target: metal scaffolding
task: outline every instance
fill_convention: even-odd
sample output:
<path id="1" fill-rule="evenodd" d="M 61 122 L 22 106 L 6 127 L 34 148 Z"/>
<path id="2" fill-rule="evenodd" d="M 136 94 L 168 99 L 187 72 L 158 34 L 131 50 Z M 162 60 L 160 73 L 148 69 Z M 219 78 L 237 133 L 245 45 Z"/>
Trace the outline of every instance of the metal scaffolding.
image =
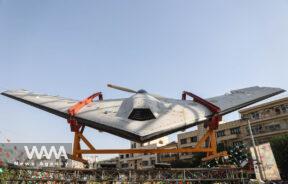
<path id="1" fill-rule="evenodd" d="M 28 182 L 37 183 L 47 182 L 66 183 L 136 183 L 184 183 L 182 184 L 208 182 L 213 183 L 217 182 L 230 183 L 248 183 L 249 178 L 251 178 L 251 174 L 247 171 L 229 167 L 225 168 L 176 168 L 154 169 L 139 170 L 117 169 L 79 169 L 57 168 L 41 168 L 43 169 L 35 168 L 12 166 L 4 168 L 5 173 L 2 173 L 0 183 L 24 183 Z"/>

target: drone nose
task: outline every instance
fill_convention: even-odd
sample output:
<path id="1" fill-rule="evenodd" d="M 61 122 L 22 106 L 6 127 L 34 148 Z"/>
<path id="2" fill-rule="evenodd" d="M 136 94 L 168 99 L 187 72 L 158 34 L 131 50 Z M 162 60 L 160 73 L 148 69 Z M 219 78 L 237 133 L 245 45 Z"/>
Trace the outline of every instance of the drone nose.
<path id="1" fill-rule="evenodd" d="M 143 89 L 141 89 L 136 92 L 138 93 L 147 93 L 147 91 Z"/>

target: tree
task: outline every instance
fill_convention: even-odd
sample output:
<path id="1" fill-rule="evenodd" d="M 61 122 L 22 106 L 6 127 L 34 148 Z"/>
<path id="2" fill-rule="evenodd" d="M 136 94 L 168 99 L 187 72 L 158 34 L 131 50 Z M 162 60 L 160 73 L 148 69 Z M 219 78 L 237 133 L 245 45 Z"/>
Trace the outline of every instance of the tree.
<path id="1" fill-rule="evenodd" d="M 280 171 L 281 177 L 283 180 L 287 180 L 288 178 L 288 140 L 288 135 L 281 135 L 283 136 L 278 136 L 273 138 L 270 142 L 276 162 Z"/>

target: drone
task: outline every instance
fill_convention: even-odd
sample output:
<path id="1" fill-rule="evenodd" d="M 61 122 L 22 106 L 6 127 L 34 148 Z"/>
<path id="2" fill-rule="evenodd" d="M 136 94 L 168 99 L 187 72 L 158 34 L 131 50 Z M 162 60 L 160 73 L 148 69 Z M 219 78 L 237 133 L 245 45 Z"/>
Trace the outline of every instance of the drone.
<path id="1" fill-rule="evenodd" d="M 231 91 L 223 95 L 205 99 L 190 92 L 183 91 L 181 99 L 176 99 L 168 98 L 150 93 L 143 89 L 135 90 L 115 85 L 108 84 L 108 87 L 133 94 L 130 97 L 117 99 L 103 99 L 103 94 L 98 92 L 81 101 L 71 99 L 62 97 L 36 93 L 25 90 L 10 90 L 0 93 L 3 95 L 56 115 L 66 119 L 70 125 L 72 132 L 77 132 L 86 144 L 87 142 L 86 138 L 81 137 L 85 126 L 105 132 L 139 143 L 143 143 L 180 131 L 202 124 L 208 129 L 212 131 L 217 130 L 219 122 L 221 121 L 222 116 L 237 110 L 286 91 L 280 88 L 264 87 L 255 86 Z M 74 142 L 74 147 L 79 150 L 81 145 Z M 94 148 L 89 142 L 88 147 L 93 150 Z M 186 98 L 191 96 L 191 100 Z"/>
<path id="2" fill-rule="evenodd" d="M 128 98 L 103 100 L 102 93 L 96 93 L 94 97 L 99 96 L 99 100 L 93 101 L 82 108 L 75 114 L 73 114 L 73 118 L 82 124 L 89 127 L 116 135 L 135 142 L 145 142 L 182 130 L 192 127 L 204 122 L 213 116 L 213 112 L 211 107 L 214 107 L 216 114 L 222 116 L 229 113 L 259 101 L 283 92 L 285 91 L 278 88 L 254 87 L 231 91 L 229 94 L 206 99 L 202 99 L 191 93 L 184 91 L 182 99 L 173 99 L 151 94 L 144 90 L 134 90 L 114 85 L 108 84 L 108 87 L 128 92 L 134 94 Z M 61 97 L 39 94 L 23 90 L 17 90 L 13 91 L 6 91 L 1 94 L 6 96 L 67 119 L 72 119 L 69 113 L 69 109 L 78 103 L 79 101 Z M 186 100 L 184 95 L 189 95 L 197 100 Z M 200 99 L 206 103 L 201 103 Z"/>

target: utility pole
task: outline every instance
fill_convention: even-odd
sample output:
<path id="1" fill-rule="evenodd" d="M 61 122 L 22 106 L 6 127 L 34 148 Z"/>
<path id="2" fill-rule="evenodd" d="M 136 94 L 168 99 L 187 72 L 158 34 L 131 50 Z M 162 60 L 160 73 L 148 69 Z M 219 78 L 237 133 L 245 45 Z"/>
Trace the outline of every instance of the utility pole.
<path id="1" fill-rule="evenodd" d="M 251 138 L 252 142 L 252 147 L 253 145 L 254 152 L 256 159 L 257 164 L 259 171 L 260 176 L 260 180 L 263 181 L 264 177 L 263 176 L 261 165 L 261 164 L 258 154 L 256 147 L 255 141 L 251 126 L 250 121 L 248 118 L 248 125 Z"/>
<path id="2" fill-rule="evenodd" d="M 98 169 L 97 162 L 97 157 L 99 156 L 95 155 L 94 157 L 94 161 L 92 165 L 94 166 L 92 166 L 94 170 L 95 169 Z"/>

